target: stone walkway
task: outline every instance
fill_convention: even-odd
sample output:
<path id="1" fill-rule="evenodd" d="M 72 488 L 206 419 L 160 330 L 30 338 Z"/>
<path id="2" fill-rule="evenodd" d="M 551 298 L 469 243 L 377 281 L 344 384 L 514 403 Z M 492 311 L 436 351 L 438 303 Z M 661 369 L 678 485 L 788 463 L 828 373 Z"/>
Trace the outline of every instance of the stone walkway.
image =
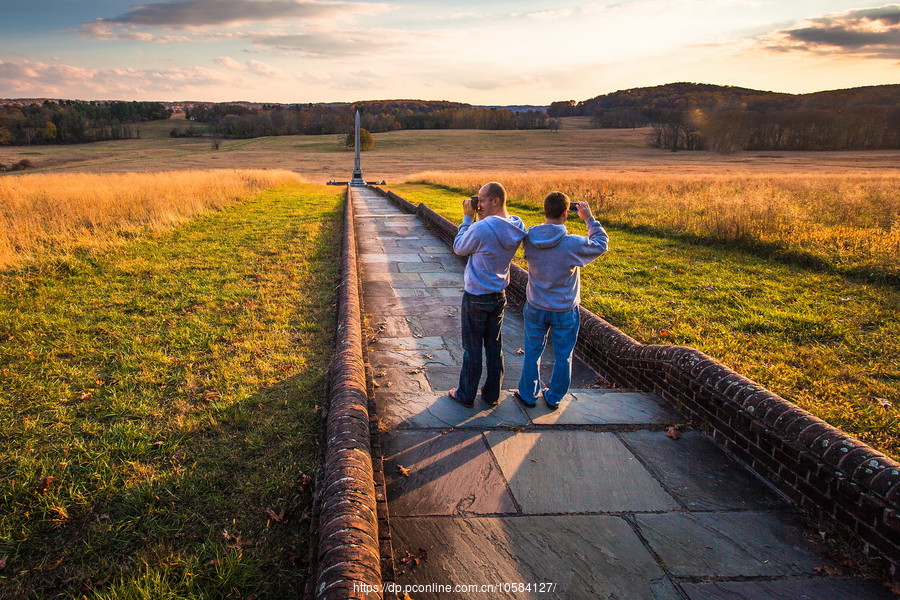
<path id="1" fill-rule="evenodd" d="M 368 189 L 352 190 L 363 273 L 364 308 L 377 339 L 368 346 L 368 358 L 374 372 L 390 511 L 397 584 L 485 587 L 463 591 L 410 591 L 415 600 L 437 598 L 746 599 L 812 599 L 873 600 L 892 597 L 878 582 L 826 577 L 833 564 L 817 552 L 797 515 L 778 495 L 723 453 L 703 434 L 688 430 L 678 441 L 666 437 L 665 427 L 681 422 L 679 415 L 652 394 L 591 388 L 598 375 L 576 360 L 572 391 L 555 413 L 541 406 L 525 410 L 506 392 L 496 408 L 476 400 L 476 408 L 466 409 L 447 398 L 447 391 L 457 385 L 461 358 L 459 312 L 465 263 L 420 222 Z M 520 371 L 517 349 L 523 347 L 521 311 L 509 306 L 504 323 L 505 389 L 516 386 Z"/>

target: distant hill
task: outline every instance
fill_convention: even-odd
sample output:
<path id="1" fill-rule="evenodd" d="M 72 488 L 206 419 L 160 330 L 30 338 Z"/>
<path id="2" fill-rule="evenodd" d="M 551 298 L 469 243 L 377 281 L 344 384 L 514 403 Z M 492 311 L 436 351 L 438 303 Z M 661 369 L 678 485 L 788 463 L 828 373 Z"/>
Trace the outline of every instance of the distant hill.
<path id="1" fill-rule="evenodd" d="M 861 87 L 804 94 L 792 94 L 757 90 L 739 87 L 680 82 L 656 86 L 622 90 L 578 102 L 572 100 L 552 102 L 548 110 L 549 116 L 594 116 L 600 111 L 634 109 L 654 114 L 664 111 L 702 109 L 739 109 L 755 111 L 767 111 L 777 109 L 824 108 L 850 108 L 862 105 L 893 107 L 900 106 L 900 84 Z"/>
<path id="2" fill-rule="evenodd" d="M 582 101 L 560 101 L 552 103 L 548 110 L 549 117 L 590 116 L 592 125 L 599 128 L 653 127 L 649 145 L 674 150 L 695 150 L 710 149 L 725 153 L 747 150 L 859 150 L 900 148 L 900 84 L 861 87 L 804 94 L 788 94 L 737 87 L 682 82 L 650 87 L 623 90 Z"/>

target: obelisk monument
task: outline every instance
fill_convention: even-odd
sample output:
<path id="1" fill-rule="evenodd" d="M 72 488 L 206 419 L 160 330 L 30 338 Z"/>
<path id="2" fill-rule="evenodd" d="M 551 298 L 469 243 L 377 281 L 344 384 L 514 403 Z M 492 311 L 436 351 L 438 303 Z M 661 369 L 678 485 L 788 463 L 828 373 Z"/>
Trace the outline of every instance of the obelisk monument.
<path id="1" fill-rule="evenodd" d="M 360 114 L 357 109 L 355 116 L 355 142 L 354 146 L 355 150 L 355 159 L 353 172 L 350 184 L 352 186 L 362 186 L 366 185 L 361 169 L 360 158 L 361 147 L 360 138 Z"/>

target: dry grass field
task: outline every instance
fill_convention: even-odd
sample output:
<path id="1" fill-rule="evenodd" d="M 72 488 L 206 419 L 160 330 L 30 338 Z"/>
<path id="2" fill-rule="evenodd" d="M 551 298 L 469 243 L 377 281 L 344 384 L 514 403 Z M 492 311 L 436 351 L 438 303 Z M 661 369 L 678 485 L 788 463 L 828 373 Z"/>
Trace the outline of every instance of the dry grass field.
<path id="1" fill-rule="evenodd" d="M 32 262 L 49 254 L 59 255 L 98 248 L 151 231 L 160 231 L 182 223 L 208 210 L 221 208 L 233 202 L 246 199 L 262 190 L 290 183 L 299 183 L 302 179 L 294 172 L 269 170 L 208 170 L 104 175 L 84 173 L 58 174 L 34 174 L 0 177 L 0 269 Z"/>
<path id="2" fill-rule="evenodd" d="M 375 134 L 376 147 L 363 155 L 363 171 L 370 180 L 400 181 L 412 173 L 428 170 L 581 171 L 688 174 L 762 172 L 870 173 L 895 171 L 900 163 L 900 151 L 868 152 L 749 152 L 726 156 L 705 152 L 672 152 L 645 147 L 648 130 L 590 130 L 586 117 L 565 118 L 561 131 L 499 131 L 451 130 L 399 131 Z M 224 140 L 219 150 L 213 150 L 210 138 L 171 138 L 168 131 L 184 122 L 171 120 L 141 124 L 141 139 L 66 146 L 0 147 L 0 164 L 10 164 L 27 158 L 42 172 L 85 172 L 106 173 L 167 170 L 273 168 L 295 170 L 313 183 L 347 179 L 353 167 L 353 154 L 341 147 L 338 135 L 268 137 L 244 140 Z"/>
<path id="3" fill-rule="evenodd" d="M 590 171 L 559 173 L 498 171 L 454 172 L 428 172 L 410 176 L 407 181 L 441 185 L 467 194 L 475 192 L 485 180 L 503 181 L 513 202 L 538 209 L 547 192 L 559 189 L 575 199 L 588 199 L 606 224 L 636 229 L 767 250 L 767 254 L 793 257 L 797 262 L 821 266 L 867 280 L 900 282 L 900 169 L 889 173 L 761 173 L 755 172 L 715 174 L 621 174 Z"/>

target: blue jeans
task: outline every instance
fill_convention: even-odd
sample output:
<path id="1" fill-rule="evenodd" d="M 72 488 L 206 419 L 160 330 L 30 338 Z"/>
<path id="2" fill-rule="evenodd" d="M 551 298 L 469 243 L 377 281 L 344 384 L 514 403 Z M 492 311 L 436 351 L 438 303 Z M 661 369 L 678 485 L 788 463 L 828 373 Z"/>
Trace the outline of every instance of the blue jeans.
<path id="1" fill-rule="evenodd" d="M 503 370 L 502 341 L 501 329 L 506 301 L 505 292 L 479 295 L 475 295 L 465 292 L 462 299 L 461 316 L 462 326 L 463 362 L 456 397 L 465 404 L 474 402 L 482 370 L 482 348 L 486 358 L 487 377 L 482 390 L 482 399 L 492 405 L 499 400 Z"/>
<path id="2" fill-rule="evenodd" d="M 526 302 L 523 313 L 524 317 L 525 352 L 522 373 L 519 384 L 519 393 L 525 403 L 533 404 L 543 388 L 540 378 L 540 360 L 546 344 L 549 330 L 553 344 L 554 364 L 549 387 L 544 394 L 545 401 L 551 405 L 557 405 L 568 391 L 571 380 L 571 360 L 580 324 L 580 314 L 577 306 L 570 310 L 560 312 L 537 309 Z"/>

